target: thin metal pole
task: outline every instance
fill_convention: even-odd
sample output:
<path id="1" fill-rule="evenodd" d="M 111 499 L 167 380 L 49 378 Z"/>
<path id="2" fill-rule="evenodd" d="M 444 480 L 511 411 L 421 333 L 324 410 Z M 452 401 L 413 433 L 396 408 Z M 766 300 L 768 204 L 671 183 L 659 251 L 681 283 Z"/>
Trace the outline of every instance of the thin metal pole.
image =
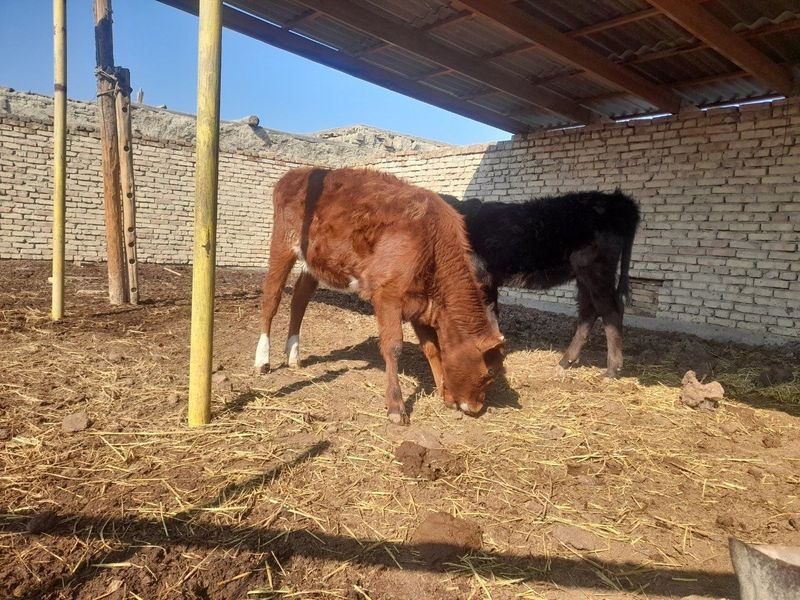
<path id="1" fill-rule="evenodd" d="M 67 76 L 66 0 L 53 0 L 54 38 L 54 125 L 53 190 L 52 289 L 51 319 L 55 321 L 60 320 L 64 313 L 65 224 L 66 200 L 66 98 Z"/>
<path id="2" fill-rule="evenodd" d="M 195 235 L 194 239 L 190 373 L 188 420 L 191 427 L 207 424 L 210 420 L 211 374 L 212 366 L 216 238 L 220 93 L 222 0 L 199 0 L 198 89 L 196 161 Z"/>

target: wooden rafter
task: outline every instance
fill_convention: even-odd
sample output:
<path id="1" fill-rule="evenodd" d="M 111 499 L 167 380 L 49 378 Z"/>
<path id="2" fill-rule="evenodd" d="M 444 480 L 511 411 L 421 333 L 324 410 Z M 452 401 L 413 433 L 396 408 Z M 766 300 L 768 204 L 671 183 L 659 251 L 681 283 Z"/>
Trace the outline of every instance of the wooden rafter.
<path id="1" fill-rule="evenodd" d="M 698 4 L 689 0 L 647 0 L 650 4 L 657 8 L 682 27 L 703 41 L 732 62 L 765 83 L 773 90 L 788 96 L 793 89 L 793 82 L 788 72 L 733 32 L 725 25 Z"/>
<path id="2" fill-rule="evenodd" d="M 636 73 L 609 60 L 571 37 L 552 28 L 512 5 L 501 4 L 492 0 L 458 0 L 463 5 L 537 44 L 541 50 L 560 60 L 586 70 L 589 74 L 642 98 L 662 110 L 673 113 L 677 112 L 680 106 L 680 98 L 670 90 L 653 83 Z"/>
<path id="3" fill-rule="evenodd" d="M 363 8 L 350 0 L 299 0 L 306 6 L 390 44 L 499 90 L 574 122 L 585 123 L 591 121 L 591 112 L 565 97 L 547 89 L 538 87 L 523 79 L 498 70 L 493 67 L 477 62 L 474 57 L 452 48 L 423 35 L 415 28 L 395 22 Z"/>
<path id="4" fill-rule="evenodd" d="M 287 30 L 291 30 L 301 26 L 319 18 L 319 14 L 312 10 L 307 10 L 299 15 L 285 22 L 280 26 Z"/>
<path id="5" fill-rule="evenodd" d="M 225 6 L 223 10 L 223 22 L 225 27 L 250 37 L 386 88 L 512 133 L 521 133 L 531 129 L 525 123 L 485 107 L 472 104 L 455 96 L 442 92 L 359 59 L 349 56 L 301 36 L 297 35 L 247 13 Z M 198 14 L 198 0 L 158 0 L 163 3 L 196 15 Z"/>

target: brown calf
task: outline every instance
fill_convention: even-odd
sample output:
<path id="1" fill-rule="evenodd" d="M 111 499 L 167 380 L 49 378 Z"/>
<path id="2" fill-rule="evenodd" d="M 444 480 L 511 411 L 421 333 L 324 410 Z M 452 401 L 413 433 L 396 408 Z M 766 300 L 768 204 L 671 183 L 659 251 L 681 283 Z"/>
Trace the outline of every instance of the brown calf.
<path id="1" fill-rule="evenodd" d="M 361 297 L 372 302 L 379 327 L 380 348 L 386 364 L 387 381 L 386 400 L 390 421 L 408 422 L 399 384 L 397 364 L 402 344 L 402 321 L 410 320 L 431 367 L 438 390 L 448 406 L 476 414 L 482 409 L 486 387 L 502 367 L 503 341 L 493 315 L 486 309 L 468 254 L 470 250 L 460 215 L 435 194 L 401 181 L 390 175 L 369 170 L 304 168 L 290 171 L 275 185 L 273 197 L 274 219 L 268 271 L 264 281 L 261 311 L 262 332 L 256 352 L 255 366 L 262 373 L 269 369 L 269 338 L 271 323 L 279 305 L 283 287 L 295 261 L 303 262 L 303 270 L 294 288 L 286 352 L 290 367 L 298 363 L 300 326 L 305 309 L 320 280 L 335 288 L 357 291 Z"/>

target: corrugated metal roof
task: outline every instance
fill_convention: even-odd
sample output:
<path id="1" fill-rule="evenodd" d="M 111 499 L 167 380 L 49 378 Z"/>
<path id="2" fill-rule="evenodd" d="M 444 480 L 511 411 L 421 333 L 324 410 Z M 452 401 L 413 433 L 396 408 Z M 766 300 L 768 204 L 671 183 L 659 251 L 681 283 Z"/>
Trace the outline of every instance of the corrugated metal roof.
<path id="1" fill-rule="evenodd" d="M 614 79 L 602 78 L 527 38 L 453 0 L 341 0 L 333 4 L 313 0 L 226 0 L 226 4 L 334 49 L 340 54 L 331 54 L 326 64 L 336 64 L 337 56 L 347 57 L 350 73 L 363 68 L 367 79 L 398 77 L 398 87 L 413 80 L 423 87 L 452 96 L 452 101 L 476 118 L 499 116 L 512 128 L 558 127 L 577 123 L 574 117 L 585 107 L 604 117 L 621 118 L 661 111 L 652 98 L 646 101 Z M 772 93 L 767 82 L 742 69 L 643 0 L 525 0 L 514 3 L 524 14 L 577 41 L 603 60 L 616 64 L 688 102 L 699 106 L 748 99 Z M 797 82 L 800 59 L 800 0 L 696 0 L 707 12 L 771 60 L 789 68 Z M 458 62 L 429 49 L 420 50 L 414 40 L 426 40 L 457 54 Z M 186 9 L 198 0 L 160 0 Z M 549 90 L 551 101 L 536 104 L 537 90 Z M 369 11 L 366 22 L 347 18 L 354 11 Z M 574 108 L 557 115 L 561 101 L 551 98 L 563 98 L 563 104 Z M 461 68 L 465 65 L 480 65 L 480 69 Z M 402 33 L 399 45 L 393 29 Z M 266 32 L 263 39 L 274 39 Z M 489 70 L 496 75 L 484 77 Z"/>

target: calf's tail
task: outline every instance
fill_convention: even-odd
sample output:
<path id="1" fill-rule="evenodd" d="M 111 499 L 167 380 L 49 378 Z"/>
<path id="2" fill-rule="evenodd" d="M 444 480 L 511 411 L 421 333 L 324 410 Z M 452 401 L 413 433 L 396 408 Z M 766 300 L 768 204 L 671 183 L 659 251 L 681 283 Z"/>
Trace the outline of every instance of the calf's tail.
<path id="1" fill-rule="evenodd" d="M 640 218 L 638 206 L 633 200 L 623 195 L 619 189 L 615 192 L 620 196 L 624 198 L 631 208 L 627 220 L 629 225 L 623 239 L 624 241 L 620 259 L 620 275 L 616 292 L 619 299 L 623 304 L 629 306 L 632 300 L 630 289 L 630 279 L 629 274 L 632 251 L 633 244 Z"/>
<path id="2" fill-rule="evenodd" d="M 621 256 L 620 263 L 620 275 L 617 288 L 617 295 L 621 302 L 628 306 L 631 304 L 631 298 L 629 272 L 634 237 L 634 233 L 625 238 L 624 245 Z"/>

